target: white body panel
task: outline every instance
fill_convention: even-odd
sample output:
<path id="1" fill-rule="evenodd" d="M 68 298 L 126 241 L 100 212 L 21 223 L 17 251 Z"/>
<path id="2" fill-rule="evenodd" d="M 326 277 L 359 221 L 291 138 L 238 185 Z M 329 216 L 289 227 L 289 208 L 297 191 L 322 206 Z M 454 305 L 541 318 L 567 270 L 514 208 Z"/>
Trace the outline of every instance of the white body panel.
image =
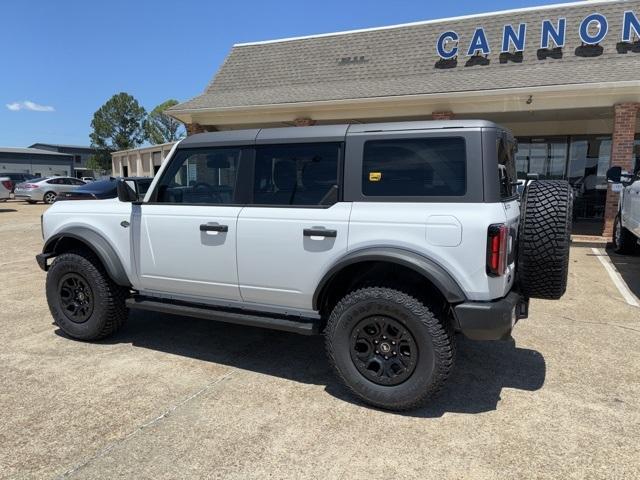
<path id="1" fill-rule="evenodd" d="M 150 204 L 141 206 L 140 218 L 134 218 L 132 224 L 133 230 L 139 237 L 139 244 L 135 244 L 139 255 L 138 264 L 139 288 L 146 291 L 173 294 L 183 294 L 214 299 L 240 300 L 236 262 L 236 223 L 241 207 L 229 206 L 207 206 Z M 216 223 L 227 226 L 228 232 L 210 232 L 200 231 L 200 224 Z"/>
<path id="2" fill-rule="evenodd" d="M 83 227 L 91 229 L 108 241 L 120 258 L 126 273 L 134 286 L 136 277 L 133 260 L 131 244 L 131 229 L 121 227 L 121 221 L 130 221 L 132 208 L 132 203 L 119 202 L 116 198 L 106 200 L 96 200 L 68 201 L 56 202 L 48 208 L 44 215 L 43 228 L 43 233 L 45 240 L 68 228 L 75 227 Z"/>
<path id="3" fill-rule="evenodd" d="M 327 208 L 295 208 L 245 207 L 240 214 L 238 224 L 238 272 L 241 294 L 244 301 L 289 307 L 300 309 L 311 309 L 313 294 L 324 273 L 347 252 L 349 228 L 349 220 L 352 204 L 342 202 Z M 337 231 L 336 238 L 303 236 L 303 229 L 319 227 Z"/>
<path id="4" fill-rule="evenodd" d="M 634 183 L 625 188 L 622 200 L 622 214 L 623 226 L 640 238 L 640 177 L 637 177 Z"/>
<path id="5" fill-rule="evenodd" d="M 5 200 L 10 198 L 10 190 L 5 187 L 2 183 L 4 181 L 10 181 L 10 178 L 6 177 L 0 177 L 0 200 Z"/>
<path id="6" fill-rule="evenodd" d="M 509 290 L 513 282 L 515 264 L 509 265 L 507 274 L 501 277 L 489 277 L 486 272 L 487 228 L 492 223 L 504 223 L 507 219 L 503 204 L 406 203 L 370 202 L 372 203 L 354 203 L 351 214 L 348 251 L 371 247 L 389 246 L 402 248 L 418 253 L 430 259 L 442 267 L 455 279 L 470 300 L 488 300 L 503 297 Z"/>

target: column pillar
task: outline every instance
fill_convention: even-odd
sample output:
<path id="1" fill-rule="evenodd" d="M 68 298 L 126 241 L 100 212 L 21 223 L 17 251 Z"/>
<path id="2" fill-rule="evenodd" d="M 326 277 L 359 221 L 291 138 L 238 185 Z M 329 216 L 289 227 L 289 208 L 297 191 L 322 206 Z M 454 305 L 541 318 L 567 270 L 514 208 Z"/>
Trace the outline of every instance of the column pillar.
<path id="1" fill-rule="evenodd" d="M 640 103 L 622 103 L 614 106 L 614 128 L 612 140 L 611 166 L 619 166 L 623 169 L 631 172 L 633 168 L 634 142 L 638 112 L 640 111 Z M 613 223 L 617 214 L 618 207 L 619 193 L 613 193 L 609 184 L 606 198 L 603 236 L 608 237 L 612 237 L 613 229 Z"/>

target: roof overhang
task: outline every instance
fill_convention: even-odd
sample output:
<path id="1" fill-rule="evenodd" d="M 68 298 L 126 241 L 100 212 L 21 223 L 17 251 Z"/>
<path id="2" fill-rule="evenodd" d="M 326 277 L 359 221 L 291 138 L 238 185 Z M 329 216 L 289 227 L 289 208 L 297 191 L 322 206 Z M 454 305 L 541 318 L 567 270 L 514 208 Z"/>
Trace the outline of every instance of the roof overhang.
<path id="1" fill-rule="evenodd" d="M 166 113 L 187 124 L 196 123 L 203 125 L 237 126 L 291 122 L 300 117 L 308 117 L 317 121 L 350 120 L 363 120 L 373 118 L 387 118 L 429 115 L 433 112 L 450 111 L 462 115 L 580 109 L 610 107 L 618 103 L 631 102 L 640 102 L 640 80 L 616 82 L 588 83 L 473 91 L 332 100 L 213 108 L 202 108 L 178 110 L 174 109 Z"/>

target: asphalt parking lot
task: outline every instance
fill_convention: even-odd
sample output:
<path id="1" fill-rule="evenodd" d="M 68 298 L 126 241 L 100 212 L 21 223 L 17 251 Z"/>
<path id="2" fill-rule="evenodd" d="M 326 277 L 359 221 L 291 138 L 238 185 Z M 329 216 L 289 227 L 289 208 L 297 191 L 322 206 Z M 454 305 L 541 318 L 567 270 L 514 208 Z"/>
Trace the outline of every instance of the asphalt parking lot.
<path id="1" fill-rule="evenodd" d="M 322 339 L 143 312 L 131 313 L 128 325 L 115 337 L 96 343 L 84 343 L 67 339 L 52 323 L 44 295 L 44 275 L 33 260 L 42 245 L 39 218 L 46 206 L 9 202 L 0 205 L 0 478 L 226 478 L 419 479 L 490 478 L 640 478 L 640 309 L 626 303 L 591 247 L 572 247 L 569 288 L 561 302 L 532 301 L 530 317 L 515 328 L 515 342 L 459 342 L 456 370 L 442 395 L 427 408 L 401 415 L 371 409 L 355 402 L 333 378 L 324 357 Z M 640 295 L 640 257 L 610 256 L 635 295 Z"/>

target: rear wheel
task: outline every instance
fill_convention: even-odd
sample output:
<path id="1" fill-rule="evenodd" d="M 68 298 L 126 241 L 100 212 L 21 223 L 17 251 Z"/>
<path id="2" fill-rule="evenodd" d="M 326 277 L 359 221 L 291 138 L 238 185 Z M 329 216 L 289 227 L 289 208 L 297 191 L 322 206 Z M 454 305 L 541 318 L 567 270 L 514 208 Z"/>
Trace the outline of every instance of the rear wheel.
<path id="1" fill-rule="evenodd" d="M 48 192 L 44 194 L 43 199 L 44 203 L 49 204 L 55 203 L 54 202 L 56 198 L 56 193 L 52 192 Z"/>
<path id="2" fill-rule="evenodd" d="M 69 336 L 83 340 L 93 340 L 103 338 L 117 331 L 128 317 L 125 302 L 128 290 L 115 284 L 108 276 L 97 258 L 87 252 L 78 251 L 61 254 L 54 261 L 48 272 L 46 282 L 46 291 L 49 307 L 56 324 Z"/>
<path id="3" fill-rule="evenodd" d="M 572 215 L 572 189 L 567 181 L 534 181 L 526 189 L 523 196 L 518 252 L 518 276 L 521 290 L 524 295 L 531 298 L 558 299 L 565 293 L 567 283 Z"/>
<path id="4" fill-rule="evenodd" d="M 621 254 L 629 254 L 635 251 L 637 244 L 637 238 L 627 229 L 622 224 L 620 214 L 618 214 L 615 219 L 614 223 L 613 246 L 615 252 Z"/>
<path id="5" fill-rule="evenodd" d="M 330 315 L 325 334 L 328 359 L 341 381 L 357 396 L 367 403 L 377 407 L 393 410 L 403 410 L 415 408 L 424 404 L 440 390 L 453 367 L 454 355 L 454 335 L 422 302 L 403 292 L 388 288 L 373 287 L 360 289 L 345 296 L 336 306 Z"/>

